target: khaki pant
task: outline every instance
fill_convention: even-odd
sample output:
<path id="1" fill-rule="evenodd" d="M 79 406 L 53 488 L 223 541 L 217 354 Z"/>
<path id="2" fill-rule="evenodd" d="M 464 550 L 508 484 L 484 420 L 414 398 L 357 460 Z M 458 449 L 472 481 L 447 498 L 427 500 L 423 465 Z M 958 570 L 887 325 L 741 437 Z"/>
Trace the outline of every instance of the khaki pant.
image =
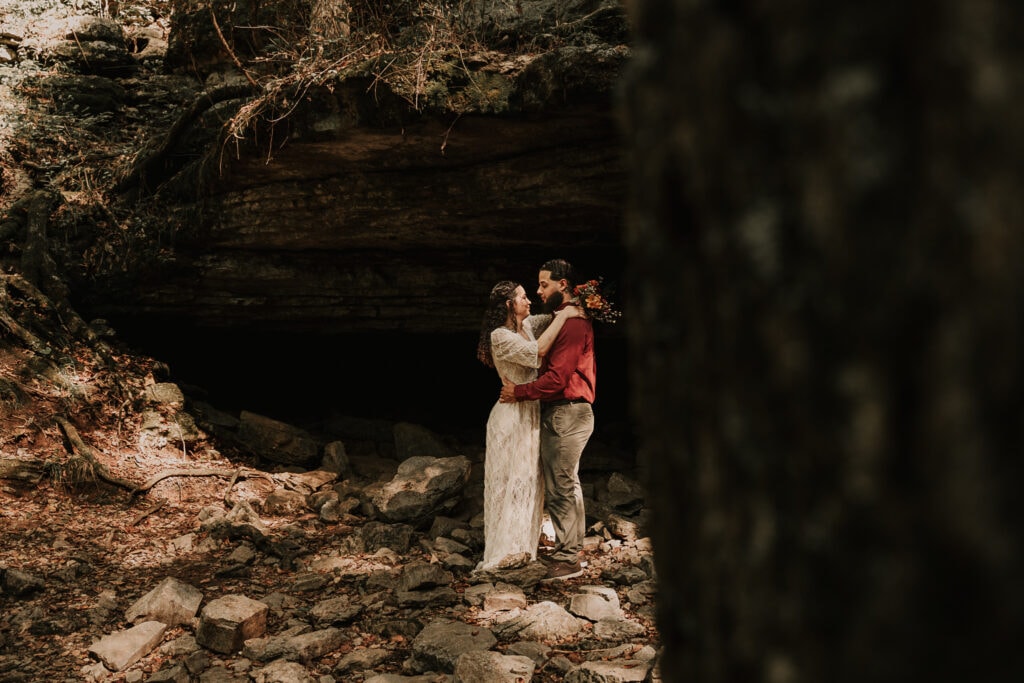
<path id="1" fill-rule="evenodd" d="M 556 535 L 556 547 L 551 556 L 554 560 L 573 562 L 577 560 L 586 529 L 586 523 L 581 484 L 579 478 L 579 460 L 594 428 L 594 416 L 590 403 L 579 403 L 542 407 L 540 438 L 540 452 L 545 484 L 545 507 L 551 519 Z"/>

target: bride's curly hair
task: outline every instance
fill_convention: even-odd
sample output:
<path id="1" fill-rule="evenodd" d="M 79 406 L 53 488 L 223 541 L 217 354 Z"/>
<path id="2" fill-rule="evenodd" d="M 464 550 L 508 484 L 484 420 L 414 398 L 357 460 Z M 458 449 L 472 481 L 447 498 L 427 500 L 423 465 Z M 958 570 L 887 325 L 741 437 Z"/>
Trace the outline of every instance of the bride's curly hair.
<path id="1" fill-rule="evenodd" d="M 507 321 L 515 291 L 521 284 L 508 280 L 496 283 L 490 293 L 487 307 L 484 314 L 477 351 L 477 359 L 488 367 L 494 367 L 491 346 L 491 332 L 498 327 L 504 326 Z"/>

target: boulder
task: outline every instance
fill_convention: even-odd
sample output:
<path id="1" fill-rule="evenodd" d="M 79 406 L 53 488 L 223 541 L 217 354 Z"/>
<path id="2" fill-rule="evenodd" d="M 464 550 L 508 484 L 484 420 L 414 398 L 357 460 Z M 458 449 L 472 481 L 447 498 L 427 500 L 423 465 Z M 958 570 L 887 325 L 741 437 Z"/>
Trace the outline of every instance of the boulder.
<path id="1" fill-rule="evenodd" d="M 231 654 L 237 652 L 244 644 L 245 640 L 262 636 L 266 630 L 269 607 L 265 604 L 242 595 L 232 594 L 212 601 L 203 609 L 196 635 L 197 642 L 202 646 L 222 654 Z"/>
<path id="2" fill-rule="evenodd" d="M 130 607 L 125 614 L 126 620 L 133 623 L 141 621 L 159 621 L 171 627 L 181 624 L 190 624 L 202 601 L 203 595 L 198 589 L 173 577 L 166 577 L 159 584 Z"/>

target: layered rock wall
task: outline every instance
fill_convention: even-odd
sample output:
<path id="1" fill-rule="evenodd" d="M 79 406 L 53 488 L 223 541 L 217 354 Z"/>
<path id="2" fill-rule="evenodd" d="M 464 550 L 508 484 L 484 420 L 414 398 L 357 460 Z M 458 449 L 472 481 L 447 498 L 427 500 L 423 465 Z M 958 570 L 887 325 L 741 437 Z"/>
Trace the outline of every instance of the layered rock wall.
<path id="1" fill-rule="evenodd" d="M 423 100 L 412 99 L 368 76 L 369 63 L 329 82 L 305 89 L 279 121 L 256 123 L 242 139 L 226 136 L 217 127 L 253 99 L 239 99 L 197 121 L 160 162 L 149 166 L 135 191 L 142 202 L 163 202 L 173 229 L 173 257 L 150 271 L 140 270 L 128 287 L 119 282 L 92 299 L 95 314 L 114 319 L 143 315 L 183 317 L 202 327 L 253 325 L 271 329 L 318 329 L 327 333 L 396 330 L 428 333 L 476 330 L 486 293 L 499 278 L 523 280 L 531 292 L 539 264 L 556 255 L 575 261 L 585 276 L 603 275 L 615 281 L 622 267 L 619 239 L 625 183 L 618 126 L 613 114 L 615 85 L 630 52 L 623 43 L 625 20 L 617 3 L 579 3 L 569 6 L 537 2 L 518 20 L 480 2 L 465 14 L 466 30 L 515 48 L 434 57 Z M 208 83 L 243 82 L 212 41 L 188 36 L 210 28 L 191 14 L 184 14 L 172 34 L 169 68 L 202 68 Z M 549 30 L 528 50 L 521 45 L 528 28 L 547 22 Z M 562 27 L 575 22 L 571 35 Z"/>

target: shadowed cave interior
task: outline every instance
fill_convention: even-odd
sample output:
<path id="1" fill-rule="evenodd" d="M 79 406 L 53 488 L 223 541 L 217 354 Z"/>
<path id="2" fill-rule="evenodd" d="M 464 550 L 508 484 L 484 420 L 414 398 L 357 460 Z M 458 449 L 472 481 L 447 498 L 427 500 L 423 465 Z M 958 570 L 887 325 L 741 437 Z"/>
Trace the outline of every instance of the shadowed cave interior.
<path id="1" fill-rule="evenodd" d="M 168 365 L 171 380 L 179 384 L 190 398 L 199 398 L 226 412 L 251 411 L 313 430 L 326 417 L 336 415 L 414 422 L 482 449 L 486 421 L 501 386 L 495 371 L 476 361 L 477 333 L 427 334 L 384 332 L 319 335 L 276 331 L 198 328 L 185 319 L 159 319 L 139 315 L 109 321 L 123 343 Z M 598 395 L 594 407 L 596 422 L 594 438 L 633 453 L 633 438 L 628 411 L 626 339 L 620 330 L 597 325 L 595 331 L 598 372 Z"/>

